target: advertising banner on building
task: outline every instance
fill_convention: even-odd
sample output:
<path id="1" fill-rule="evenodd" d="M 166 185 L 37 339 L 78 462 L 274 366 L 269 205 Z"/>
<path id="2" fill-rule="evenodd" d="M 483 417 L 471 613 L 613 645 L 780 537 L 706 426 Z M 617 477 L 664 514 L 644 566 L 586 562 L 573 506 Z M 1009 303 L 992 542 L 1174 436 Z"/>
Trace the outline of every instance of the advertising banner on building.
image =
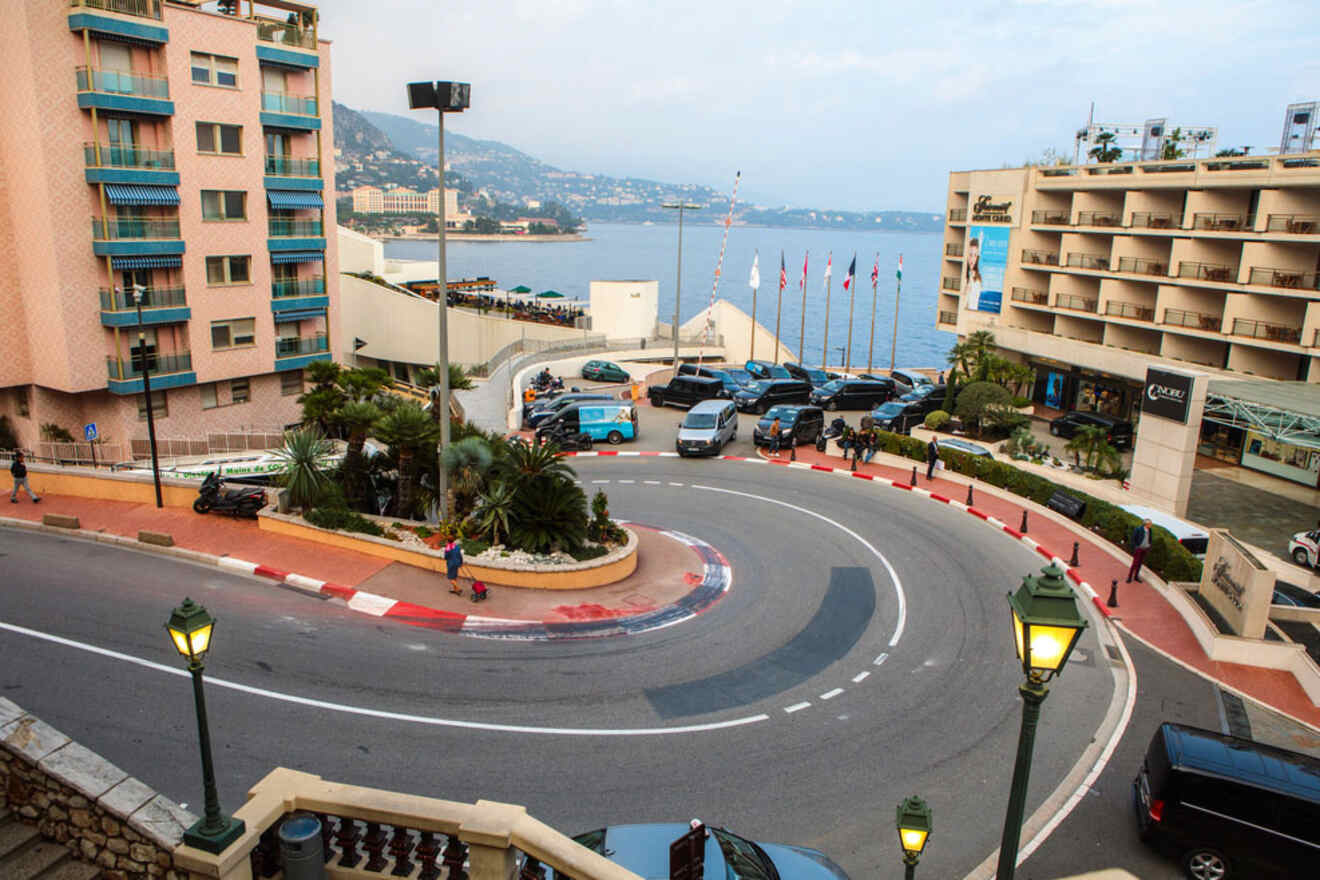
<path id="1" fill-rule="evenodd" d="M 1142 412 L 1184 424 L 1186 423 L 1191 400 L 1193 376 L 1148 367 L 1142 402 Z"/>
<path id="2" fill-rule="evenodd" d="M 995 313 L 1001 313 L 1004 276 L 1008 258 L 1011 229 L 1005 227 L 971 226 L 965 250 L 962 295 L 968 310 Z"/>

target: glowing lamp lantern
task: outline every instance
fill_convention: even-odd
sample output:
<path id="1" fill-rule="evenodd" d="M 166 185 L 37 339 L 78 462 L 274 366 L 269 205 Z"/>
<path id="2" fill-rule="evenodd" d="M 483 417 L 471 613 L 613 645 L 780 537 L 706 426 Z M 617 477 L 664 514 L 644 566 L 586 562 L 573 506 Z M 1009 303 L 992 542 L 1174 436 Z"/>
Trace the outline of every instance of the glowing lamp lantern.
<path id="1" fill-rule="evenodd" d="M 896 814 L 896 826 L 905 863 L 915 866 L 927 843 L 933 827 L 932 810 L 921 797 L 914 795 L 898 804 Z"/>
<path id="2" fill-rule="evenodd" d="M 187 597 L 183 604 L 173 610 L 166 625 L 175 647 L 179 654 L 191 663 L 200 663 L 209 649 L 211 637 L 215 621 L 203 607 Z"/>
<path id="3" fill-rule="evenodd" d="M 1041 574 L 1025 576 L 1017 592 L 1007 595 L 1012 617 L 1017 655 L 1028 678 L 1037 682 L 1047 681 L 1062 670 L 1087 623 L 1078 611 L 1075 595 L 1064 579 L 1063 571 L 1055 564 L 1043 568 Z"/>

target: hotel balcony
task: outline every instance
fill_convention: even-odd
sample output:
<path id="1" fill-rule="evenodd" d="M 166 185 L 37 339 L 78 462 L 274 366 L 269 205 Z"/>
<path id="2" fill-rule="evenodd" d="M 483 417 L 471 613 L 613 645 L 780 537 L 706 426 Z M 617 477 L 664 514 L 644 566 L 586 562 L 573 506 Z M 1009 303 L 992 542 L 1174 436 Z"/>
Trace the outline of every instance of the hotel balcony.
<path id="1" fill-rule="evenodd" d="M 1308 235 L 1315 234 L 1320 231 L 1320 218 L 1314 215 L 1270 214 L 1267 218 L 1266 231 Z"/>
<path id="2" fill-rule="evenodd" d="M 1162 324 L 1167 325 L 1192 328 L 1210 332 L 1219 333 L 1222 329 L 1222 317 L 1217 315 L 1179 309 L 1165 308 Z"/>
<path id="3" fill-rule="evenodd" d="M 162 20 L 160 0 L 71 0 L 70 5 L 74 7 L 79 7 L 157 20 Z"/>
<path id="4" fill-rule="evenodd" d="M 1235 318 L 1232 325 L 1231 336 L 1242 336 L 1300 345 L 1301 339 L 1301 328 L 1272 322 Z"/>
<path id="5" fill-rule="evenodd" d="M 150 149 L 133 145 L 84 143 L 85 176 L 88 183 L 115 183 L 177 186 L 180 179 L 175 167 L 173 150 Z"/>
<path id="6" fill-rule="evenodd" d="M 1286 289 L 1307 290 L 1320 290 L 1320 273 L 1268 267 L 1250 267 L 1248 283 L 1253 285 L 1266 286 Z"/>
<path id="7" fill-rule="evenodd" d="M 1243 214 L 1213 212 L 1201 213 L 1193 213 L 1193 228 L 1199 230 L 1224 231 L 1236 231 L 1244 228 L 1244 218 Z"/>
<path id="8" fill-rule="evenodd" d="M 1030 265 L 1055 266 L 1059 265 L 1059 254 L 1045 251 L 1030 249 L 1024 249 L 1022 252 L 1022 263 Z"/>
<path id="9" fill-rule="evenodd" d="M 1108 300 L 1106 304 L 1105 314 L 1108 316 L 1125 318 L 1140 321 L 1153 322 L 1155 312 L 1154 308 L 1145 306 L 1135 303 L 1113 300 Z"/>
<path id="10" fill-rule="evenodd" d="M 961 287 L 960 278 L 959 276 L 944 276 L 942 280 L 941 288 L 945 290 L 956 291 L 960 291 Z"/>
<path id="11" fill-rule="evenodd" d="M 1083 211 L 1078 214 L 1077 226 L 1117 227 L 1121 226 L 1121 218 L 1119 214 L 1107 211 Z"/>
<path id="12" fill-rule="evenodd" d="M 150 369 L 150 379 L 153 391 L 196 384 L 196 374 L 193 370 L 190 351 L 171 354 L 149 354 L 144 365 Z M 131 357 L 127 359 L 107 356 L 108 388 L 114 394 L 137 394 L 145 391 L 142 376 L 143 362 L 141 358 Z"/>
<path id="13" fill-rule="evenodd" d="M 1231 265 L 1188 261 L 1180 261 L 1179 265 L 1178 278 L 1191 278 L 1199 280 L 1232 283 L 1236 283 L 1236 270 Z"/>
<path id="14" fill-rule="evenodd" d="M 1070 253 L 1067 256 L 1066 266 L 1072 268 L 1079 268 L 1104 271 L 1109 271 L 1109 258 L 1101 255 Z"/>
<path id="15" fill-rule="evenodd" d="M 185 287 L 149 287 L 144 290 L 141 318 L 142 325 L 178 323 L 190 320 L 191 311 L 187 304 Z M 99 292 L 101 309 L 101 322 L 103 326 L 136 326 L 138 322 L 137 308 L 131 291 L 107 288 L 101 288 Z"/>
<path id="16" fill-rule="evenodd" d="M 276 177 L 297 177 L 320 178 L 320 162 L 316 159 L 305 159 L 266 155 L 265 160 L 265 175 Z"/>
<path id="17" fill-rule="evenodd" d="M 81 66 L 75 69 L 78 107 L 86 109 L 94 107 L 102 110 L 117 111 L 166 116 L 171 116 L 174 112 L 173 102 L 169 100 L 169 87 L 167 78 L 149 75 L 102 70 Z"/>
<path id="18" fill-rule="evenodd" d="M 1012 287 L 1010 294 L 1010 298 L 1012 301 L 1041 306 L 1048 306 L 1049 301 L 1049 297 L 1047 292 L 1043 290 L 1018 287 Z"/>
<path id="19" fill-rule="evenodd" d="M 1056 294 L 1054 304 L 1055 308 L 1060 308 L 1093 313 L 1097 313 L 1097 300 L 1078 295 L 1064 294 Z"/>
<path id="20" fill-rule="evenodd" d="M 945 247 L 945 254 L 947 257 L 960 258 L 964 256 L 964 248 L 962 244 L 958 243 L 948 243 Z"/>
<path id="21" fill-rule="evenodd" d="M 948 219 L 950 223 L 965 223 L 967 218 L 967 209 L 950 209 L 948 212 Z"/>
<path id="22" fill-rule="evenodd" d="M 1161 276 L 1167 276 L 1169 266 L 1166 262 L 1141 258 L 1120 257 L 1117 271 L 1123 273 L 1130 273 Z"/>
<path id="23" fill-rule="evenodd" d="M 305 318 L 313 315 L 297 313 L 314 311 L 322 315 L 330 302 L 325 293 L 325 284 L 323 275 L 293 280 L 277 280 L 272 283 L 272 301 L 271 306 L 276 321 Z"/>
<path id="24" fill-rule="evenodd" d="M 1172 229 L 1182 228 L 1182 218 L 1180 214 L 1169 213 L 1133 212 L 1130 224 L 1131 228 Z"/>
<path id="25" fill-rule="evenodd" d="M 1070 225 L 1070 220 L 1069 213 L 1065 211 L 1035 210 L 1031 216 L 1031 223 L 1038 225 L 1055 225 L 1066 226 Z"/>
<path id="26" fill-rule="evenodd" d="M 278 92 L 263 92 L 261 94 L 261 106 L 260 121 L 263 126 L 273 126 L 279 128 L 302 130 L 318 130 L 322 127 L 319 115 L 319 106 L 317 98 Z"/>
<path id="27" fill-rule="evenodd" d="M 257 36 L 258 40 L 283 46 L 312 50 L 317 50 L 317 36 L 315 27 L 301 27 L 293 23 L 274 21 L 258 21 L 257 26 Z"/>
<path id="28" fill-rule="evenodd" d="M 297 238 L 320 237 L 324 234 L 323 222 L 319 219 L 309 219 L 305 220 L 273 218 L 268 220 L 268 229 L 270 237 L 277 238 Z"/>
<path id="29" fill-rule="evenodd" d="M 184 254 L 185 245 L 181 237 L 178 218 L 126 218 L 120 217 L 104 218 L 92 217 L 91 222 L 94 253 L 99 256 L 110 255 L 114 256 L 152 254 Z"/>
<path id="30" fill-rule="evenodd" d="M 276 351 L 275 370 L 279 371 L 299 369 L 314 361 L 330 359 L 328 338 L 325 334 L 311 337 L 301 338 L 300 337 L 276 339 Z"/>

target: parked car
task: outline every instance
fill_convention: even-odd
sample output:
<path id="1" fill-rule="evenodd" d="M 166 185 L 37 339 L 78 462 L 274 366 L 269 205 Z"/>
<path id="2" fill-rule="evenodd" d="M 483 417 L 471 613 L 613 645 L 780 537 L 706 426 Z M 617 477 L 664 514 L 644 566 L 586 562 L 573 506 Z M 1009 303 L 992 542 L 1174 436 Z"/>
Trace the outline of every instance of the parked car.
<path id="1" fill-rule="evenodd" d="M 636 438 L 638 418 L 635 406 L 629 402 L 588 401 L 572 403 L 540 424 L 535 434 L 542 440 L 554 434 L 561 433 L 572 436 L 587 434 L 595 441 L 604 440 L 614 445 Z"/>
<path id="2" fill-rule="evenodd" d="M 1132 785 L 1132 800 L 1138 831 L 1144 842 L 1179 859 L 1187 876 L 1196 880 L 1230 880 L 1267 877 L 1294 878 L 1315 877 L 1320 863 L 1320 761 L 1308 755 L 1202 729 L 1164 722 L 1156 731 Z"/>
<path id="3" fill-rule="evenodd" d="M 739 387 L 744 387 L 756 379 L 747 370 L 738 368 L 732 368 L 725 371 L 736 382 Z"/>
<path id="4" fill-rule="evenodd" d="M 680 424 L 675 443 L 676 451 L 681 458 L 690 455 L 718 455 L 726 445 L 736 439 L 738 420 L 736 408 L 730 400 L 707 400 L 697 404 L 690 409 Z"/>
<path id="5" fill-rule="evenodd" d="M 671 844 L 690 834 L 695 834 L 699 844 L 704 836 L 703 873 L 692 876 L 693 880 L 850 880 L 843 869 L 818 850 L 791 845 L 754 842 L 719 827 L 698 824 L 695 829 L 684 823 L 657 823 L 651 824 L 610 826 L 575 836 L 573 840 L 643 878 L 667 878 L 671 876 Z M 549 871 L 549 880 L 563 880 Z"/>
<path id="6" fill-rule="evenodd" d="M 887 402 L 869 413 L 878 428 L 899 433 L 910 433 L 912 427 L 923 423 L 927 414 L 937 408 L 942 401 L 942 396 L 930 394 L 915 396 L 909 394 L 902 398 Z"/>
<path id="7" fill-rule="evenodd" d="M 744 383 L 739 381 L 727 370 L 687 363 L 679 365 L 679 375 L 695 375 L 719 379 L 730 396 L 742 387 Z M 750 381 L 749 374 L 746 381 Z"/>
<path id="8" fill-rule="evenodd" d="M 835 378 L 824 370 L 805 366 L 797 363 L 784 362 L 782 365 L 794 379 L 811 382 L 813 387 L 818 388 Z"/>
<path id="9" fill-rule="evenodd" d="M 631 382 L 631 375 L 617 364 L 608 361 L 592 360 L 584 364 L 581 371 L 581 378 L 597 381 L 623 383 Z"/>
<path id="10" fill-rule="evenodd" d="M 1273 591 L 1272 604 L 1295 607 L 1314 608 L 1320 608 L 1320 595 L 1316 594 L 1297 586 L 1283 582 L 1276 582 Z"/>
<path id="11" fill-rule="evenodd" d="M 894 396 L 895 386 L 892 380 L 886 382 L 850 379 L 835 379 L 813 390 L 811 394 L 811 403 L 832 411 L 842 409 L 871 409 L 889 400 Z"/>
<path id="12" fill-rule="evenodd" d="M 1150 519 L 1154 525 L 1165 529 L 1190 552 L 1199 559 L 1204 559 L 1208 549 L 1209 536 L 1207 532 L 1187 522 L 1162 511 L 1140 505 L 1124 504 L 1118 506 L 1124 511 L 1141 519 Z"/>
<path id="13" fill-rule="evenodd" d="M 1131 448 L 1133 440 L 1133 429 L 1131 424 L 1101 413 L 1094 412 L 1071 411 L 1051 421 L 1049 430 L 1052 435 L 1071 439 L 1080 427 L 1086 426 L 1103 428 L 1107 433 L 1107 441 L 1116 448 Z"/>
<path id="14" fill-rule="evenodd" d="M 525 422 L 528 427 L 534 428 L 567 406 L 579 402 L 593 400 L 614 400 L 609 394 L 586 392 L 568 392 L 560 395 L 543 403 L 539 400 L 525 411 Z"/>
<path id="15" fill-rule="evenodd" d="M 761 360 L 748 360 L 744 365 L 744 369 L 755 379 L 789 379 L 793 377 L 787 369 L 782 366 Z"/>
<path id="16" fill-rule="evenodd" d="M 921 387 L 935 384 L 929 377 L 924 374 L 911 369 L 896 369 L 890 371 L 890 377 L 914 389 Z"/>
<path id="17" fill-rule="evenodd" d="M 781 446 L 791 446 L 817 442 L 824 429 L 824 414 L 818 406 L 800 405 L 775 405 L 759 419 L 753 431 L 753 441 L 755 446 L 767 446 L 770 442 L 770 428 L 775 417 L 780 418 Z"/>
<path id="18" fill-rule="evenodd" d="M 735 403 L 740 411 L 765 413 L 773 406 L 780 404 L 797 403 L 805 404 L 809 402 L 811 387 L 809 383 L 797 380 L 760 380 L 735 393 L 733 397 Z"/>
<path id="19" fill-rule="evenodd" d="M 992 452 L 985 446 L 969 441 L 957 438 L 939 438 L 936 442 L 937 447 L 941 450 L 947 449 L 966 454 L 981 457 L 993 457 Z"/>
<path id="20" fill-rule="evenodd" d="M 721 380 L 712 377 L 689 375 L 679 375 L 670 379 L 666 385 L 650 385 L 647 390 L 647 396 L 652 405 L 656 407 L 671 405 L 688 408 L 702 401 L 729 396 Z"/>
<path id="21" fill-rule="evenodd" d="M 1296 564 L 1305 567 L 1320 568 L 1320 529 L 1295 533 L 1289 543 L 1289 555 Z"/>

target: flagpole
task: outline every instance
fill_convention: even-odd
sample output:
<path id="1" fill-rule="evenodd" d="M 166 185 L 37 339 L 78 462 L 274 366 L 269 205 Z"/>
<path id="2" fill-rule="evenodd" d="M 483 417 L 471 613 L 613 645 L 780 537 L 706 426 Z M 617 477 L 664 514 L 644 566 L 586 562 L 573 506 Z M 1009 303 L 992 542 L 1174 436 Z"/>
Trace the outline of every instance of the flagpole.
<path id="1" fill-rule="evenodd" d="M 801 319 L 798 355 L 800 359 L 805 360 L 805 345 L 804 341 L 807 283 L 807 259 L 809 252 L 804 257 L 804 261 L 803 272 L 800 284 L 802 291 Z"/>
<path id="2" fill-rule="evenodd" d="M 776 313 L 775 336 L 774 362 L 778 362 L 780 346 L 780 339 L 782 296 L 785 285 L 784 257 L 781 249 L 781 265 L 780 282 L 778 286 L 778 292 Z"/>
<path id="3" fill-rule="evenodd" d="M 855 295 L 856 285 L 855 270 L 850 272 L 849 281 L 850 301 L 848 325 L 847 345 L 847 349 L 845 357 L 845 373 L 850 373 L 851 369 L 851 359 Z M 852 265 L 855 267 L 856 254 L 854 254 Z"/>
<path id="4" fill-rule="evenodd" d="M 875 267 L 872 274 L 873 282 L 873 302 L 870 329 L 870 336 L 868 346 L 868 354 L 867 373 L 872 372 L 876 310 L 878 294 L 878 253 L 877 251 Z"/>
<path id="5" fill-rule="evenodd" d="M 757 326 L 756 319 L 760 277 L 759 272 L 759 249 L 754 252 L 754 260 L 751 279 L 753 292 L 753 297 L 749 345 L 749 359 L 755 359 L 755 342 Z"/>
<path id="6" fill-rule="evenodd" d="M 899 303 L 901 292 L 902 264 L 902 255 L 900 252 L 899 259 L 899 266 L 896 278 L 896 289 L 894 317 L 893 335 L 891 339 L 891 371 L 895 369 L 896 345 L 896 339 L 899 311 Z"/>
<path id="7" fill-rule="evenodd" d="M 713 311 L 722 271 L 722 266 L 725 255 L 729 229 L 732 223 L 738 185 L 740 180 L 740 169 L 736 174 L 731 195 L 731 199 L 728 213 L 724 222 L 724 229 L 719 257 L 714 274 L 713 286 L 706 316 L 698 359 L 698 367 L 702 365 L 705 344 L 709 341 L 714 324 L 714 315 Z"/>
<path id="8" fill-rule="evenodd" d="M 821 365 L 822 369 L 826 369 L 828 362 L 828 340 L 831 286 L 832 278 L 832 253 L 828 257 L 826 276 L 826 306 L 824 320 L 824 336 L 823 353 Z"/>

